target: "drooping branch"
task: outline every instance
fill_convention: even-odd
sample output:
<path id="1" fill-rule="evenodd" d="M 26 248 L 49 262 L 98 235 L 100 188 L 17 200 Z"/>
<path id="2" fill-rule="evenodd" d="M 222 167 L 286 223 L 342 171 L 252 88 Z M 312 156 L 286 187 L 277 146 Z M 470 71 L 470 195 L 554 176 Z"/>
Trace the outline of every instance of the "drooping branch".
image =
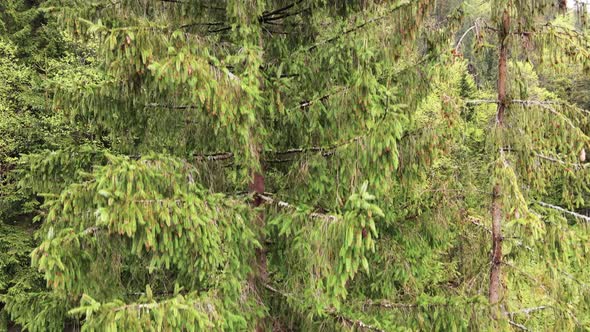
<path id="1" fill-rule="evenodd" d="M 579 128 L 573 124 L 571 120 L 551 106 L 553 104 L 550 102 L 531 100 L 512 100 L 513 103 L 518 103 L 527 106 L 533 105 L 535 106 L 539 106 L 544 109 L 548 110 L 559 117 L 571 127 L 572 129 L 579 130 Z"/>
<path id="2" fill-rule="evenodd" d="M 224 22 L 196 22 L 194 23 L 189 23 L 182 25 L 178 28 L 183 29 L 184 29 L 197 26 L 218 26 L 223 25 L 226 23 Z"/>
<path id="3" fill-rule="evenodd" d="M 541 159 L 547 160 L 552 162 L 557 163 L 564 165 L 566 164 L 566 162 L 562 160 L 547 156 L 546 156 L 542 154 L 537 153 L 534 155 Z"/>
<path id="4" fill-rule="evenodd" d="M 549 111 L 563 120 L 569 126 L 580 133 L 582 137 L 586 138 L 590 141 L 590 138 L 586 135 L 566 116 L 560 112 L 555 109 L 552 105 L 567 105 L 567 103 L 556 101 L 550 101 L 528 100 L 513 99 L 511 100 L 506 100 L 505 105 L 514 104 L 519 104 L 525 106 L 538 106 L 541 108 Z M 498 104 L 501 102 L 499 100 L 487 99 L 476 99 L 474 100 L 466 100 L 465 103 L 477 105 L 478 104 Z"/>
<path id="5" fill-rule="evenodd" d="M 550 208 L 575 217 L 583 220 L 590 223 L 590 217 L 583 215 L 579 213 L 568 210 L 562 207 L 551 204 L 541 201 L 537 201 L 538 204 L 544 207 Z"/>
<path id="6" fill-rule="evenodd" d="M 362 29 L 367 26 L 378 22 L 383 20 L 387 18 L 394 13 L 403 8 L 411 5 L 413 1 L 405 1 L 398 4 L 394 7 L 389 10 L 386 14 L 368 20 L 345 31 L 341 34 L 338 35 L 319 42 L 307 48 L 306 51 L 312 51 L 318 47 L 325 44 L 335 41 L 349 34 Z"/>
<path id="7" fill-rule="evenodd" d="M 480 23 L 481 25 L 481 18 L 477 18 L 474 23 L 474 25 L 467 29 L 464 33 L 459 39 L 455 47 L 455 51 L 456 53 L 458 52 L 460 48 L 464 38 L 467 36 L 470 31 L 475 30 L 477 35 L 479 28 Z"/>
<path id="8" fill-rule="evenodd" d="M 376 306 L 387 309 L 392 309 L 411 308 L 419 308 L 418 304 L 414 303 L 394 303 L 387 301 L 374 301 L 370 300 L 364 303 L 367 305 L 374 306 Z"/>
<path id="9" fill-rule="evenodd" d="M 299 109 L 304 109 L 317 103 L 322 102 L 339 95 L 351 89 L 351 86 L 344 86 L 338 88 L 333 91 L 324 94 L 319 97 L 306 99 L 301 101 L 292 109 L 289 111 L 296 111 Z M 394 72 L 390 75 L 395 77 L 406 72 L 411 71 L 417 67 L 421 66 L 429 60 L 438 57 L 445 52 L 441 52 L 433 55 L 431 54 L 424 56 L 421 60 Z M 178 109 L 182 110 L 187 109 L 193 109 L 199 107 L 196 105 L 174 105 L 154 103 L 149 103 L 144 106 L 150 108 Z M 233 80 L 240 81 L 240 78 L 228 71 L 228 77 Z M 219 73 L 224 73 L 222 70 L 211 65 L 214 72 Z M 482 102 L 496 102 L 498 101 L 486 100 Z M 477 102 L 476 100 L 466 102 Z M 290 74 L 294 76 L 298 74 Z"/>
<path id="10" fill-rule="evenodd" d="M 338 149 L 359 141 L 369 136 L 370 132 L 363 135 L 356 136 L 327 146 L 315 146 L 296 148 L 292 148 L 284 150 L 279 150 L 275 151 L 271 150 L 261 152 L 262 156 L 267 155 L 260 160 L 267 163 L 276 163 L 289 162 L 295 160 L 295 158 L 285 158 L 282 156 L 289 156 L 307 153 L 320 152 L 323 157 L 329 157 L 335 154 Z M 195 161 L 221 161 L 234 159 L 235 155 L 231 152 L 212 152 L 214 153 L 196 154 L 193 155 Z M 399 139 L 403 139 L 422 131 L 424 129 L 420 129 L 413 132 L 407 132 Z M 136 159 L 141 158 L 141 155 L 133 155 L 129 158 Z M 175 106 L 180 108 L 189 107 L 191 106 Z"/>
<path id="11" fill-rule="evenodd" d="M 330 315 L 341 321 L 358 327 L 362 329 L 367 330 L 381 332 L 385 332 L 385 331 L 376 327 L 363 322 L 363 321 L 357 319 L 353 319 L 345 316 L 339 313 L 334 309 L 328 309 L 326 312 Z M 286 298 L 292 297 L 291 295 L 277 289 L 269 284 L 265 284 L 264 287 L 268 290 L 272 292 L 280 295 Z"/>
<path id="12" fill-rule="evenodd" d="M 297 148 L 289 149 L 282 151 L 269 151 L 266 153 L 278 156 L 290 155 L 302 153 L 315 152 L 320 152 L 322 156 L 327 157 L 333 155 L 337 149 L 348 145 L 356 142 L 367 136 L 363 135 L 361 136 L 357 136 L 350 139 L 345 140 L 326 147 L 316 146 L 309 147 L 303 148 Z"/>
<path id="13" fill-rule="evenodd" d="M 269 12 L 265 12 L 258 17 L 258 22 L 261 23 L 273 24 L 273 20 L 274 21 L 280 20 L 289 17 L 298 15 L 304 12 L 309 11 L 310 8 L 306 8 L 298 11 L 292 12 L 288 12 L 286 11 L 294 7 L 303 2 L 303 0 L 299 0 L 289 4 L 277 9 L 273 10 Z M 197 26 L 218 27 L 214 29 L 209 28 L 206 32 L 209 33 L 216 33 L 229 31 L 235 28 L 227 22 L 223 22 L 198 22 L 185 24 L 178 27 L 181 29 L 185 29 Z M 213 9 L 225 10 L 225 8 L 219 7 L 210 7 Z M 279 33 L 278 31 L 273 33 Z"/>
<path id="14" fill-rule="evenodd" d="M 310 10 L 310 8 L 304 8 L 304 9 L 297 11 L 289 13 L 285 13 L 280 15 L 274 16 L 265 16 L 261 18 L 260 22 L 263 23 L 267 23 L 272 24 L 274 20 L 275 21 L 283 19 L 288 17 L 295 16 L 301 14 Z"/>
<path id="15" fill-rule="evenodd" d="M 176 0 L 157 0 L 164 3 L 187 4 L 189 3 L 189 1 L 177 0 Z M 221 10 L 225 11 L 226 9 L 225 7 L 221 7 L 211 6 L 201 4 L 199 7 L 207 9 L 216 10 L 221 11 Z"/>
<path id="16" fill-rule="evenodd" d="M 576 169 L 578 169 L 590 167 L 590 164 L 584 164 L 567 162 L 563 160 L 542 154 L 538 153 L 535 153 L 535 156 L 541 159 L 549 161 L 560 164 L 566 166 L 570 166 Z"/>
<path id="17" fill-rule="evenodd" d="M 569 305 L 565 303 L 557 298 L 549 294 L 552 294 L 543 283 L 543 282 L 534 276 L 513 264 L 504 261 L 503 265 L 507 266 L 531 280 L 534 284 L 540 288 L 556 302 L 561 304 L 563 306 L 557 307 L 552 308 L 557 309 L 566 313 L 573 319 L 577 326 L 582 326 L 579 321 L 575 314 L 568 309 Z M 562 274 L 566 275 L 566 273 L 557 269 Z M 578 280 L 572 279 L 576 281 Z"/>

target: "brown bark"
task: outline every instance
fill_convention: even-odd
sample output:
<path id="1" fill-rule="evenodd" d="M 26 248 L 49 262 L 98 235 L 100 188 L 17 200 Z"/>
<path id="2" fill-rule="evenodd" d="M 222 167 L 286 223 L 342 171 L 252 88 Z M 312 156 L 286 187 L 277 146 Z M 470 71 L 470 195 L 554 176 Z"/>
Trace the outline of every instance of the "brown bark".
<path id="1" fill-rule="evenodd" d="M 260 296 L 266 288 L 265 287 L 268 283 L 267 257 L 266 252 L 264 231 L 266 223 L 264 212 L 261 211 L 258 215 L 256 219 L 257 226 L 260 231 L 259 243 L 262 245 L 262 248 L 256 250 L 255 274 L 257 292 Z M 260 154 L 262 150 L 261 144 L 256 143 L 256 151 L 258 163 L 260 168 L 260 172 L 254 170 L 252 176 L 252 181 L 249 186 L 249 191 L 255 193 L 253 200 L 252 205 L 256 207 L 260 206 L 263 202 L 262 194 L 263 196 L 265 189 L 265 177 L 264 177 L 262 165 L 260 165 Z M 266 331 L 266 320 L 263 316 L 257 323 L 256 328 L 256 332 L 261 332 Z M 261 34 L 258 41 L 260 49 L 264 50 L 264 42 Z M 264 91 L 264 79 L 260 76 L 259 85 L 261 91 Z M 250 135 L 252 139 L 256 139 L 256 134 L 254 128 L 251 128 Z"/>
<path id="2" fill-rule="evenodd" d="M 567 10 L 567 0 L 558 0 L 559 10 L 562 12 L 566 12 Z"/>
<path id="3" fill-rule="evenodd" d="M 252 277 L 250 281 L 252 285 L 257 291 L 258 295 L 262 294 L 262 290 L 267 283 L 268 276 L 267 267 L 266 249 L 263 247 L 256 250 Z M 252 176 L 252 181 L 249 186 L 249 191 L 255 194 L 250 204 L 254 207 L 258 207 L 264 202 L 260 195 L 264 195 L 265 185 L 264 175 L 258 172 L 254 172 Z M 263 212 L 261 212 L 256 216 L 255 221 L 257 228 L 261 230 L 259 241 L 259 243 L 264 244 L 265 242 L 264 236 L 265 216 Z M 263 318 L 258 321 L 256 328 L 256 332 L 262 332 L 266 330 L 265 325 L 265 319 Z"/>
<path id="4" fill-rule="evenodd" d="M 493 187 L 491 212 L 492 216 L 492 247 L 490 276 L 489 293 L 489 300 L 492 307 L 492 314 L 494 318 L 498 318 L 499 302 L 502 296 L 502 287 L 501 283 L 502 273 L 501 269 L 502 261 L 502 244 L 503 240 L 502 231 L 502 226 L 501 185 L 497 183 Z M 497 85 L 498 93 L 498 105 L 496 119 L 496 125 L 500 136 L 498 140 L 502 141 L 502 129 L 504 125 L 504 116 L 507 103 L 506 87 L 507 83 L 507 71 L 508 49 L 507 41 L 510 31 L 510 16 L 506 8 L 503 13 L 501 30 L 499 29 L 498 34 L 500 46 L 499 54 L 498 77 Z"/>
<path id="5" fill-rule="evenodd" d="M 249 191 L 255 193 L 251 205 L 254 207 L 258 207 L 264 202 L 260 195 L 264 195 L 265 185 L 264 176 L 258 172 L 254 172 L 252 181 L 249 186 Z M 256 250 L 256 260 L 255 264 L 256 278 L 259 284 L 266 284 L 267 274 L 266 252 L 264 247 Z M 265 226 L 265 217 L 263 212 L 260 212 L 256 217 L 256 225 L 259 229 L 263 230 Z M 262 234 L 259 240 L 261 244 L 265 243 L 263 236 Z"/>

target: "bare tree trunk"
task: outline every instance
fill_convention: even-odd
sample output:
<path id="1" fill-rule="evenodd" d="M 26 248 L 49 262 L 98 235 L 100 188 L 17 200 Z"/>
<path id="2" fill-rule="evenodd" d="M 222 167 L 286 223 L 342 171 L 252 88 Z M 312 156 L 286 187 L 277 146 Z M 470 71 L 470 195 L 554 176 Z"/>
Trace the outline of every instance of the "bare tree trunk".
<path id="1" fill-rule="evenodd" d="M 493 188 L 491 213 L 492 215 L 492 248 L 489 293 L 489 300 L 492 307 L 492 314 L 494 318 L 498 319 L 499 302 L 502 296 L 502 287 L 501 283 L 502 273 L 501 269 L 502 263 L 502 244 L 503 240 L 502 231 L 502 210 L 501 201 L 502 189 L 500 184 L 496 183 Z M 507 102 L 506 97 L 507 73 L 508 48 L 507 41 L 510 31 L 510 17 L 507 9 L 503 11 L 502 26 L 498 33 L 500 45 L 499 55 L 498 76 L 497 86 L 498 92 L 498 105 L 496 119 L 496 125 L 500 135 L 499 140 L 502 141 L 501 137 L 504 124 L 504 115 Z"/>

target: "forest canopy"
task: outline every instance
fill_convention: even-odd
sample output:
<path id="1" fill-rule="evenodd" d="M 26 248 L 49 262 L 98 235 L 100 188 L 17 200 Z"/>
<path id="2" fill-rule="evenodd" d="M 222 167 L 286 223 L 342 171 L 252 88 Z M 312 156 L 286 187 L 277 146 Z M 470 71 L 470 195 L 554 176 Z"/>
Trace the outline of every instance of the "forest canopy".
<path id="1" fill-rule="evenodd" d="M 584 1 L 546 0 L 53 0 L 10 0 L 0 3 L 0 331 L 583 331 L 590 330 L 590 155 L 590 36 L 587 24 L 588 8 Z"/>

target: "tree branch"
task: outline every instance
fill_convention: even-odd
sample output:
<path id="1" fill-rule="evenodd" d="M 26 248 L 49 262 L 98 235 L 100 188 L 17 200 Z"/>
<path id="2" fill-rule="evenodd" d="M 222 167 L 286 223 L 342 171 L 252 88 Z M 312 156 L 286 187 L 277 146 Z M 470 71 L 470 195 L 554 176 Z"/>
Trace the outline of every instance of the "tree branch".
<path id="1" fill-rule="evenodd" d="M 283 7 L 279 8 L 269 12 L 263 13 L 263 17 L 270 17 L 272 16 L 283 12 L 303 2 L 303 0 L 299 0 Z"/>
<path id="2" fill-rule="evenodd" d="M 385 331 L 373 326 L 363 322 L 364 321 L 349 318 L 338 313 L 333 309 L 329 309 L 325 311 L 337 319 L 342 321 L 359 327 L 363 329 L 368 330 L 380 332 L 385 332 Z M 264 284 L 264 287 L 272 292 L 280 295 L 286 298 L 290 298 L 290 295 L 283 292 L 275 288 L 268 284 Z"/>
<path id="3" fill-rule="evenodd" d="M 283 208 L 292 209 L 296 209 L 296 207 L 291 204 L 287 202 L 274 200 L 272 197 L 261 194 L 257 194 L 257 196 L 261 198 L 264 201 L 271 204 L 275 204 L 280 207 Z M 325 221 L 331 222 L 335 222 L 339 220 L 340 219 L 338 216 L 314 212 L 309 214 L 309 217 L 313 219 L 321 219 Z"/>
<path id="4" fill-rule="evenodd" d="M 590 222 L 590 217 L 571 211 L 561 207 L 540 201 L 537 201 L 538 204 L 544 207 L 550 208 L 573 216 L 577 218 L 581 219 L 587 222 Z"/>
<path id="5" fill-rule="evenodd" d="M 385 330 L 380 329 L 374 326 L 364 323 L 363 321 L 349 318 L 342 315 L 341 314 L 331 313 L 332 315 L 333 316 L 340 320 L 361 328 L 367 330 L 375 331 L 380 332 L 385 332 Z"/>
<path id="6" fill-rule="evenodd" d="M 508 313 L 509 317 L 510 316 L 517 314 L 521 314 L 522 313 L 527 315 L 534 312 L 543 310 L 548 309 L 551 307 L 546 305 L 542 305 L 540 306 L 522 309 L 517 311 Z"/>
<path id="7" fill-rule="evenodd" d="M 518 328 L 523 331 L 530 331 L 527 327 L 521 324 L 515 322 L 511 320 L 508 320 L 509 324 Z"/>
<path id="8" fill-rule="evenodd" d="M 356 26 L 345 31 L 341 34 L 327 39 L 319 42 L 313 45 L 306 49 L 307 52 L 311 51 L 324 44 L 332 42 L 341 38 L 349 34 L 361 29 L 370 24 L 378 22 L 388 17 L 395 12 L 400 9 L 407 6 L 411 5 L 413 3 L 410 1 L 406 1 L 401 3 L 394 7 L 395 8 L 390 9 L 388 13 L 381 16 L 370 19 Z"/>
<path id="9" fill-rule="evenodd" d="M 465 32 L 460 38 L 457 43 L 455 47 L 455 52 L 458 52 L 463 40 L 470 31 L 474 29 L 479 30 L 479 23 L 481 19 L 479 18 L 478 17 L 475 21 L 473 26 L 472 26 L 468 29 Z"/>

